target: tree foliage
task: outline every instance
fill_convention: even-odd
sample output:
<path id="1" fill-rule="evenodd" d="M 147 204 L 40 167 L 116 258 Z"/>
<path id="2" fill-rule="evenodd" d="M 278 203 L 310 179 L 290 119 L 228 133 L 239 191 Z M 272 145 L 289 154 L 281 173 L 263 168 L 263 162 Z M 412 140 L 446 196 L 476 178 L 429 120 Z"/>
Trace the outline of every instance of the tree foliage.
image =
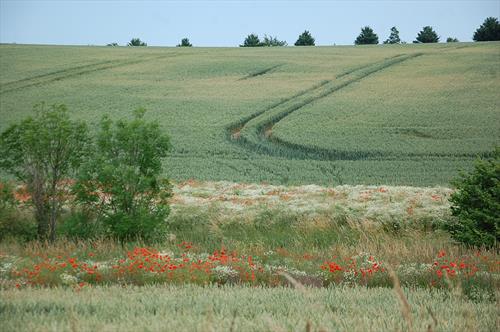
<path id="1" fill-rule="evenodd" d="M 63 181 L 74 174 L 87 154 L 87 147 L 89 142 L 88 129 L 84 123 L 70 120 L 67 110 L 66 105 L 52 105 L 48 107 L 43 103 L 35 106 L 35 115 L 9 127 L 0 137 L 0 167 L 16 177 L 27 185 L 27 189 L 30 195 L 30 200 L 34 207 L 35 218 L 37 222 L 39 238 L 55 240 L 57 221 L 66 196 L 65 191 L 66 187 Z"/>
<path id="2" fill-rule="evenodd" d="M 498 18 L 492 17 L 488 17 L 478 29 L 474 32 L 473 39 L 475 41 L 496 41 L 500 40 L 500 24 Z"/>
<path id="3" fill-rule="evenodd" d="M 448 229 L 455 240 L 473 246 L 481 246 L 492 247 L 498 244 L 500 240 L 500 149 L 497 148 L 492 159 L 486 160 L 478 160 L 473 171 L 468 174 L 462 174 L 461 178 L 454 181 L 457 190 L 452 196 L 450 200 L 452 204 L 452 214 L 457 217 L 458 221 L 448 226 Z"/>
<path id="4" fill-rule="evenodd" d="M 239 47 L 257 47 L 261 46 L 261 43 L 259 38 L 258 35 L 254 34 L 250 34 L 245 38 L 244 43 Z"/>
<path id="5" fill-rule="evenodd" d="M 412 43 L 435 43 L 439 42 L 439 37 L 436 32 L 435 32 L 431 26 L 425 26 L 418 34 L 415 41 Z"/>
<path id="6" fill-rule="evenodd" d="M 126 45 L 129 46 L 147 46 L 147 44 L 139 39 L 140 38 L 132 38 L 130 42 Z"/>
<path id="7" fill-rule="evenodd" d="M 180 41 L 182 42 L 176 46 L 178 47 L 192 47 L 192 45 L 189 40 L 188 38 L 184 38 Z"/>
<path id="8" fill-rule="evenodd" d="M 458 42 L 460 41 L 456 38 L 450 37 L 449 36 L 446 40 L 447 43 L 451 43 Z"/>
<path id="9" fill-rule="evenodd" d="M 367 26 L 366 26 L 361 29 L 361 32 L 356 39 L 354 43 L 355 45 L 372 44 L 378 44 L 379 42 L 378 36 L 376 35 L 371 27 Z"/>
<path id="10" fill-rule="evenodd" d="M 391 32 L 389 37 L 382 43 L 387 44 L 400 44 L 401 42 L 398 29 L 396 27 L 392 27 L 390 30 Z"/>
<path id="11" fill-rule="evenodd" d="M 309 31 L 305 30 L 298 38 L 294 45 L 297 46 L 314 46 L 315 44 L 315 40 L 312 36 Z"/>
<path id="12" fill-rule="evenodd" d="M 123 240 L 138 238 L 148 239 L 158 233 L 165 224 L 165 219 L 169 212 L 168 199 L 171 195 L 170 186 L 167 180 L 159 178 L 162 171 L 162 159 L 166 156 L 170 146 L 168 137 L 163 133 L 156 122 L 147 122 L 144 118 L 145 109 L 139 109 L 135 111 L 133 120 L 129 121 L 121 120 L 114 122 L 106 116 L 102 119 L 95 144 L 93 156 L 82 168 L 77 182 L 74 188 L 77 200 L 82 207 L 84 213 L 95 214 L 97 219 L 103 223 L 109 234 Z"/>
<path id="13" fill-rule="evenodd" d="M 273 47 L 286 46 L 287 46 L 287 43 L 288 42 L 279 40 L 276 36 L 269 36 L 265 35 L 263 41 L 261 42 L 261 46 Z"/>

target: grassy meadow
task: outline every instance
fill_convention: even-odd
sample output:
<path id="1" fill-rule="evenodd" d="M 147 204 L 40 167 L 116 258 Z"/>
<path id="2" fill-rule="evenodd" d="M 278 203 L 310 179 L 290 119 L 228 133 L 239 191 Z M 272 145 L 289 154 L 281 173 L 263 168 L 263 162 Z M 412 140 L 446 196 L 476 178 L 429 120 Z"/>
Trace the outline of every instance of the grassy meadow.
<path id="1" fill-rule="evenodd" d="M 173 150 L 165 162 L 167 176 L 173 179 L 225 180 L 237 182 L 267 182 L 275 184 L 306 184 L 337 185 L 346 184 L 435 186 L 447 185 L 460 169 L 469 169 L 476 156 L 489 154 L 500 139 L 499 103 L 495 92 L 499 89 L 500 43 L 474 43 L 364 47 L 268 48 L 247 49 L 231 48 L 145 48 L 0 45 L 0 130 L 31 113 L 33 104 L 43 101 L 67 104 L 75 118 L 96 121 L 104 113 L 116 118 L 129 115 L 131 110 L 141 106 L 148 109 L 147 117 L 158 122 L 171 137 Z"/>

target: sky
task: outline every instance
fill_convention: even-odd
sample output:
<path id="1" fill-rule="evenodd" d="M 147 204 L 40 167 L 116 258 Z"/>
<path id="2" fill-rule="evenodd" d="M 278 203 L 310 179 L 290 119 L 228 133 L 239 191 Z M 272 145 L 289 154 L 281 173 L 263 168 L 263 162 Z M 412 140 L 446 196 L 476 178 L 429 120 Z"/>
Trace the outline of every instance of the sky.
<path id="1" fill-rule="evenodd" d="M 78 45 L 103 45 L 114 42 L 124 46 L 131 38 L 137 37 L 153 46 L 175 46 L 186 36 L 194 46 L 238 46 L 250 32 L 263 38 L 264 34 L 275 36 L 292 46 L 300 33 L 308 29 L 316 40 L 316 45 L 351 45 L 363 26 L 371 26 L 378 35 L 381 42 L 387 38 L 391 27 L 397 26 L 402 40 L 412 42 L 423 26 L 431 25 L 444 42 L 447 37 L 454 37 L 462 41 L 471 41 L 473 33 L 488 16 L 500 17 L 500 0 L 447 0 L 429 0 L 409 1 L 403 0 L 381 1 L 282 1 L 278 0 L 264 1 L 210 1 L 165 1 L 71 0 L 0 0 L 0 43 Z"/>

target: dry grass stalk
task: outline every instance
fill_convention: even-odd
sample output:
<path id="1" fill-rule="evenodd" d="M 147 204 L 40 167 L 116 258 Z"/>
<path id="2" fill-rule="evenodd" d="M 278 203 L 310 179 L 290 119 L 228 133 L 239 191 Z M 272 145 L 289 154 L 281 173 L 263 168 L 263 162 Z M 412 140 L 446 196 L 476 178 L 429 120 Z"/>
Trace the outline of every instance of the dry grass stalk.
<path id="1" fill-rule="evenodd" d="M 411 313 L 411 308 L 409 303 L 400 285 L 399 279 L 393 269 L 389 266 L 387 266 L 387 269 L 391 278 L 393 281 L 393 288 L 397 295 L 400 303 L 400 306 L 403 317 L 407 323 L 409 332 L 413 332 L 413 325 Z"/>

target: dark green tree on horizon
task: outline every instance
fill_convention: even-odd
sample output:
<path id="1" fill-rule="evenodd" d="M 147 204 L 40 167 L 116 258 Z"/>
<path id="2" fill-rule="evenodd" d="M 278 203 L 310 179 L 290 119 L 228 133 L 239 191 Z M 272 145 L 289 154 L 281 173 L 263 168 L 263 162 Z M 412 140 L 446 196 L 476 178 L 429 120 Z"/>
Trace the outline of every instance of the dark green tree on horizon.
<path id="1" fill-rule="evenodd" d="M 277 37 L 269 36 L 265 35 L 263 41 L 261 42 L 261 46 L 273 47 L 278 46 L 287 46 L 287 43 L 288 42 L 279 40 Z"/>
<path id="2" fill-rule="evenodd" d="M 452 37 L 448 37 L 446 40 L 447 43 L 459 42 L 460 41 L 456 38 Z"/>
<path id="3" fill-rule="evenodd" d="M 436 32 L 435 32 L 431 26 L 425 26 L 418 34 L 415 41 L 412 42 L 415 43 L 435 43 L 439 42 L 439 37 Z"/>
<path id="4" fill-rule="evenodd" d="M 315 46 L 315 40 L 312 36 L 308 30 L 305 30 L 298 38 L 294 45 L 297 46 Z"/>
<path id="5" fill-rule="evenodd" d="M 493 17 L 488 17 L 478 29 L 474 32 L 473 39 L 475 41 L 496 41 L 500 40 L 500 24 L 497 18 Z"/>
<path id="6" fill-rule="evenodd" d="M 261 43 L 259 38 L 258 35 L 252 33 L 245 38 L 244 43 L 239 47 L 256 47 L 261 46 Z"/>
<path id="7" fill-rule="evenodd" d="M 176 45 L 176 47 L 192 47 L 192 44 L 190 42 L 188 38 L 184 38 L 182 39 L 180 44 Z"/>
<path id="8" fill-rule="evenodd" d="M 390 29 L 391 32 L 389 37 L 382 43 L 387 44 L 400 44 L 401 42 L 398 29 L 395 26 Z"/>
<path id="9" fill-rule="evenodd" d="M 367 26 L 366 26 L 361 29 L 361 33 L 358 36 L 354 42 L 355 45 L 374 44 L 378 44 L 379 42 L 378 36 L 376 35 L 371 27 Z"/>
<path id="10" fill-rule="evenodd" d="M 126 45 L 129 46 L 147 46 L 147 44 L 139 39 L 140 38 L 132 38 L 130 42 Z"/>

